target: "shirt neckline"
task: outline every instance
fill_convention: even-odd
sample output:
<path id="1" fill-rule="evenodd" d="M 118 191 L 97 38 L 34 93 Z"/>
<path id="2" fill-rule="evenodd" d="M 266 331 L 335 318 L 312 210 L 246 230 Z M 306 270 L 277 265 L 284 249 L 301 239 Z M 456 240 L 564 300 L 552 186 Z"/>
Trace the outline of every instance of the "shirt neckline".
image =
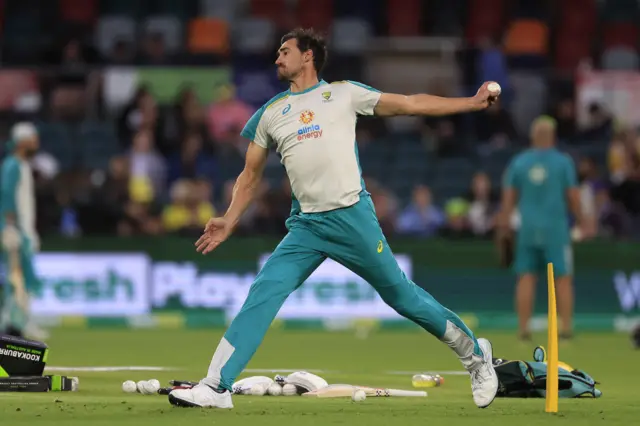
<path id="1" fill-rule="evenodd" d="M 321 79 L 318 83 L 302 91 L 298 92 L 293 92 L 292 93 L 290 89 L 287 90 L 288 94 L 292 96 L 301 95 L 309 92 L 315 89 L 324 84 L 327 84 L 325 80 Z"/>

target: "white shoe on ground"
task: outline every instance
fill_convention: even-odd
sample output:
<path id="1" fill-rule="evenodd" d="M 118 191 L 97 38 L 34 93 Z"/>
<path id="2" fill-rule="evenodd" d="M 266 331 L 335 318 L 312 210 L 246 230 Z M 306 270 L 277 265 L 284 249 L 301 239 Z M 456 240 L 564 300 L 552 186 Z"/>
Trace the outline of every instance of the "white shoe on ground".
<path id="1" fill-rule="evenodd" d="M 495 398 L 498 391 L 499 383 L 497 374 L 492 363 L 492 344 L 486 339 L 482 338 L 478 338 L 478 344 L 483 353 L 483 362 L 475 369 L 470 371 L 473 399 L 476 404 L 479 408 L 486 408 L 492 403 Z"/>
<path id="2" fill-rule="evenodd" d="M 231 394 L 227 389 L 224 393 L 219 393 L 213 390 L 210 386 L 203 384 L 199 384 L 189 389 L 177 389 L 170 392 L 168 396 L 169 401 L 172 405 L 182 407 L 224 408 L 227 409 L 233 408 Z"/>

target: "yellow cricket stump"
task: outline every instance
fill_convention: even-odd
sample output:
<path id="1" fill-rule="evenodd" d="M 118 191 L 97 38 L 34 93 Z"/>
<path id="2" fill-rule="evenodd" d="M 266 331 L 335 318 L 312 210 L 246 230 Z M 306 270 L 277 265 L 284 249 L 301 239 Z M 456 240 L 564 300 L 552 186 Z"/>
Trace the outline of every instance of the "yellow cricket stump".
<path id="1" fill-rule="evenodd" d="M 557 319 L 557 314 L 554 277 L 553 264 L 549 262 L 547 267 L 548 283 L 548 316 L 547 369 L 545 408 L 545 412 L 556 413 L 558 410 L 558 388 L 559 384 L 558 379 L 558 342 Z"/>

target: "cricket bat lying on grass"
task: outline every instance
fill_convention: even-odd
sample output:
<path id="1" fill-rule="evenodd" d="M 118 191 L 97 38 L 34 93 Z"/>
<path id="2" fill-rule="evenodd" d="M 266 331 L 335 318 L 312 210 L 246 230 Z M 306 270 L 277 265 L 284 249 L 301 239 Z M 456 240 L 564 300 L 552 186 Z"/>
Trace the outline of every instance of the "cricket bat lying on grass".
<path id="1" fill-rule="evenodd" d="M 422 391 L 417 391 L 382 388 L 376 388 L 343 384 L 333 384 L 314 391 L 303 393 L 302 396 L 307 397 L 328 398 L 347 397 L 351 397 L 355 389 L 362 389 L 368 397 L 426 397 L 428 392 Z"/>

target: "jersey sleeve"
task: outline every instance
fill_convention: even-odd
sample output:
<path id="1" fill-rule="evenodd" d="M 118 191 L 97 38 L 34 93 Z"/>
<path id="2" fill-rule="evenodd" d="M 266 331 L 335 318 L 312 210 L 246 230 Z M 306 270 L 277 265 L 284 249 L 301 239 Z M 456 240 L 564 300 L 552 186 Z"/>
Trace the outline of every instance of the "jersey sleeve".
<path id="1" fill-rule="evenodd" d="M 347 80 L 347 86 L 350 93 L 352 105 L 356 113 L 360 115 L 365 115 L 369 116 L 374 114 L 374 109 L 378 102 L 382 93 L 382 92 L 364 84 L 358 82 Z"/>
<path id="2" fill-rule="evenodd" d="M 566 157 L 565 155 L 564 178 L 566 189 L 574 188 L 578 188 L 578 181 L 577 174 L 574 162 L 572 158 L 567 155 Z"/>
<path id="3" fill-rule="evenodd" d="M 0 203 L 2 214 L 5 215 L 9 213 L 16 214 L 16 192 L 20 176 L 20 164 L 16 161 L 7 161 L 2 165 Z"/>
<path id="4" fill-rule="evenodd" d="M 268 132 L 266 121 L 264 118 L 265 106 L 263 106 L 254 113 L 248 121 L 242 131 L 241 136 L 251 140 L 258 145 L 266 149 L 271 146 L 272 140 Z"/>

